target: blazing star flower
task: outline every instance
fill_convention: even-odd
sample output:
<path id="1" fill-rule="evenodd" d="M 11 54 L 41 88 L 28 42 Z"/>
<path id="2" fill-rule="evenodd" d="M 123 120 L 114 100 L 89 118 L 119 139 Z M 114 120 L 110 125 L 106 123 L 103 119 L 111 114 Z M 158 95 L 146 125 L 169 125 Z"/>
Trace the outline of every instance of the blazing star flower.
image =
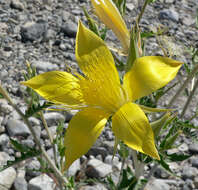
<path id="1" fill-rule="evenodd" d="M 112 1 L 113 0 L 91 0 L 91 2 L 95 10 L 96 15 L 97 15 L 102 22 L 110 29 L 113 31 L 122 44 L 124 51 L 124 52 L 128 52 L 128 51 L 130 44 L 130 34 L 124 21 L 119 11 L 115 5 Z"/>
<path id="2" fill-rule="evenodd" d="M 83 73 L 83 75 L 76 73 L 73 75 L 67 72 L 55 71 L 47 72 L 39 75 L 29 80 L 21 83 L 31 88 L 46 99 L 59 105 L 63 105 L 68 108 L 81 110 L 76 115 L 72 117 L 65 135 L 64 144 L 66 148 L 65 152 L 66 160 L 66 169 L 77 159 L 87 152 L 95 142 L 105 126 L 109 117 L 112 116 L 112 129 L 117 139 L 122 141 L 131 148 L 148 155 L 156 159 L 160 159 L 155 146 L 153 131 L 143 110 L 150 110 L 150 108 L 143 107 L 135 103 L 136 100 L 151 93 L 156 90 L 164 86 L 175 77 L 182 63 L 165 57 L 147 56 L 136 59 L 131 69 L 125 75 L 123 79 L 123 84 L 120 83 L 120 79 L 111 53 L 103 41 L 98 36 L 88 29 L 80 22 L 79 22 L 76 40 L 76 56 L 79 66 Z"/>

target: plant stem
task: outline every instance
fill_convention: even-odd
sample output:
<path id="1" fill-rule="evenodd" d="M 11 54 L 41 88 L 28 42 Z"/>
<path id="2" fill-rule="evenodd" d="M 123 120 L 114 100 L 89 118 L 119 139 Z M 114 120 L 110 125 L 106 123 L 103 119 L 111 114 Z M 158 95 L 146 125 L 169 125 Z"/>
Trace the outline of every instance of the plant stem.
<path id="1" fill-rule="evenodd" d="M 188 76 L 186 80 L 185 80 L 183 84 L 178 90 L 174 96 L 169 103 L 167 107 L 168 107 L 172 106 L 175 101 L 183 90 L 184 90 L 188 83 L 189 82 L 191 81 L 193 77 L 196 73 L 198 70 L 198 64 L 194 69 Z"/>
<path id="2" fill-rule="evenodd" d="M 17 106 L 13 101 L 9 95 L 8 94 L 6 90 L 5 91 L 1 84 L 0 82 L 0 92 L 3 96 L 17 112 L 21 117 L 29 129 L 32 134 L 37 146 L 38 146 L 41 152 L 48 163 L 54 172 L 58 179 L 60 179 L 62 183 L 68 183 L 67 179 L 66 179 L 58 169 L 54 163 L 49 157 L 43 146 L 41 144 L 34 130 L 29 121 L 26 117 Z"/>
<path id="3" fill-rule="evenodd" d="M 138 182 L 140 176 L 141 176 L 144 169 L 144 163 L 139 161 L 138 162 L 137 156 L 137 152 L 134 150 L 132 150 L 132 154 L 134 165 L 135 172 L 135 176 Z"/>
<path id="4" fill-rule="evenodd" d="M 125 157 L 123 158 L 122 159 L 121 168 L 119 176 L 118 184 L 117 185 L 117 189 L 119 190 L 120 183 L 121 185 L 123 171 L 126 159 Z"/>
<path id="5" fill-rule="evenodd" d="M 54 157 L 55 163 L 58 168 L 58 163 L 56 153 L 56 148 L 54 143 L 53 142 L 53 138 L 49 130 L 46 120 L 45 120 L 43 112 L 41 111 L 40 113 L 41 119 L 43 123 L 45 129 L 49 138 L 50 142 L 52 145 Z"/>
<path id="6" fill-rule="evenodd" d="M 192 99 L 194 94 L 195 94 L 196 90 L 198 87 L 198 78 L 197 80 L 194 87 L 193 88 L 193 89 L 190 94 L 186 102 L 181 114 L 181 119 L 183 117 L 186 111 L 188 106 L 189 106 L 189 102 L 190 103 Z"/>
<path id="7" fill-rule="evenodd" d="M 144 12 L 146 7 L 148 4 L 150 0 L 145 0 L 144 4 L 139 15 L 137 19 L 137 24 L 139 24 Z"/>

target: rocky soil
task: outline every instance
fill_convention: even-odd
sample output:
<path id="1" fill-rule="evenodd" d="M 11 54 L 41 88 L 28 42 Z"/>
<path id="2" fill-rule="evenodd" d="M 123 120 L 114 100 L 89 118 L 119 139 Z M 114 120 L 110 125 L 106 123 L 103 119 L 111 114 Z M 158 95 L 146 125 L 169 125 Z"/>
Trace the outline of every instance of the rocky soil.
<path id="1" fill-rule="evenodd" d="M 74 52 L 77 24 L 79 19 L 86 23 L 82 8 L 84 5 L 89 11 L 91 10 L 90 3 L 84 0 L 0 0 L 0 80 L 2 84 L 8 91 L 15 102 L 23 112 L 25 109 L 25 104 L 22 98 L 24 89 L 25 88 L 18 83 L 24 80 L 23 75 L 26 68 L 26 59 L 36 67 L 39 73 L 54 70 L 66 70 L 66 65 L 76 70 L 77 68 Z M 190 63 L 190 57 L 186 50 L 191 46 L 198 47 L 198 31 L 195 24 L 196 12 L 198 9 L 198 0 L 156 0 L 156 2 L 149 6 L 147 8 L 140 25 L 143 31 L 154 30 L 159 27 L 167 30 L 166 34 L 170 37 L 161 39 L 164 45 L 170 47 L 174 56 L 178 59 L 186 63 Z M 183 151 L 192 155 L 187 161 L 179 163 L 171 162 L 170 167 L 179 177 L 174 177 L 160 168 L 157 169 L 151 182 L 146 186 L 146 190 L 185 190 L 198 189 L 198 144 L 193 142 L 189 139 L 182 137 L 180 146 L 174 149 L 175 152 Z M 107 128 L 102 134 L 96 144 L 83 159 L 79 159 L 73 164 L 68 173 L 70 176 L 75 175 L 80 168 L 83 160 L 87 160 L 89 167 L 83 166 L 85 171 L 84 175 L 101 179 L 108 175 L 112 174 L 114 180 L 117 181 L 117 175 L 121 164 L 118 154 L 111 163 L 114 141 L 113 133 Z M 30 159 L 24 162 L 0 172 L 0 190 L 47 190 L 58 189 L 52 178 L 46 174 L 36 171 L 41 167 L 39 162 L 35 159 Z M 16 139 L 22 143 L 31 147 L 35 145 L 32 137 L 28 129 L 14 109 L 4 100 L 0 98 L 0 166 L 16 157 L 20 156 L 19 152 L 15 151 L 9 142 L 10 138 Z M 133 23 L 143 3 L 143 0 L 127 0 L 127 13 L 125 18 L 129 27 Z M 49 125 L 52 135 L 56 135 L 57 120 L 63 119 L 66 127 L 71 116 L 60 113 L 48 112 L 45 117 Z M 47 138 L 46 132 L 41 124 L 41 121 L 35 118 L 31 118 L 31 122 L 34 127 L 41 142 L 45 145 L 49 155 L 52 155 L 52 149 Z M 159 44 L 155 38 L 149 38 L 146 43 L 146 48 L 149 55 L 160 55 L 163 53 L 159 46 Z M 93 186 L 87 185 L 81 188 L 81 190 L 106 190 L 107 188 L 99 183 Z M 196 94 L 185 117 L 190 117 L 195 110 L 198 98 Z M 180 111 L 186 98 L 184 95 L 175 105 Z M 114 35 L 109 30 L 108 35 L 108 42 L 111 43 L 117 41 Z M 171 97 L 167 95 L 166 99 L 162 99 L 161 104 L 165 106 Z M 183 73 L 181 72 L 178 79 L 183 80 Z M 198 126 L 198 121 L 196 117 L 193 121 Z"/>

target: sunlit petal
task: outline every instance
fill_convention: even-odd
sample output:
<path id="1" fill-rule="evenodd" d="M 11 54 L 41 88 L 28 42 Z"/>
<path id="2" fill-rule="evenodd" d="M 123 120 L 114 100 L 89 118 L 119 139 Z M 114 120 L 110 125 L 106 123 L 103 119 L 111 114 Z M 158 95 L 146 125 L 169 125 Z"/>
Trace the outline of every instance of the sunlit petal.
<path id="1" fill-rule="evenodd" d="M 79 23 L 76 42 L 76 57 L 79 65 L 85 76 L 81 81 L 81 89 L 83 90 L 84 98 L 88 104 L 102 107 L 112 111 L 115 110 L 121 106 L 125 100 L 125 96 L 122 88 L 120 82 L 119 76 L 116 67 L 115 67 L 113 58 L 110 51 L 108 49 L 103 40 L 101 40 L 98 36 L 88 29 L 80 22 Z"/>
<path id="2" fill-rule="evenodd" d="M 79 80 L 71 74 L 66 72 L 56 71 L 50 71 L 52 72 L 47 72 L 39 75 L 27 81 L 21 83 L 31 88 L 44 98 L 49 101 L 59 104 L 64 104 L 70 106 L 76 106 L 83 105 L 84 103 L 83 97 L 82 93 L 80 89 Z"/>
<path id="3" fill-rule="evenodd" d="M 154 138 L 153 132 L 148 120 L 144 113 L 137 104 L 132 103 L 128 103 L 123 106 L 113 115 L 112 120 L 112 129 L 116 137 L 121 140 L 127 145 L 131 148 L 138 151 L 148 155 L 156 159 L 160 159 L 157 151 L 155 147 Z"/>
<path id="4" fill-rule="evenodd" d="M 183 63 L 180 62 L 166 57 L 156 56 L 147 56 L 139 58 L 134 62 L 134 63 L 130 71 L 125 74 L 123 82 L 124 87 L 133 101 L 149 94 L 164 86 L 172 80 L 173 80 Z"/>
<path id="5" fill-rule="evenodd" d="M 95 12 L 99 18 L 108 28 L 112 29 L 112 30 L 121 42 L 125 52 L 128 52 L 129 46 L 130 37 L 129 32 L 124 21 L 117 8 L 112 1 L 113 0 L 91 0 L 93 6 L 95 10 Z"/>
<path id="6" fill-rule="evenodd" d="M 66 169 L 78 158 L 87 153 L 88 151 L 95 142 L 105 125 L 109 116 L 109 114 L 103 111 L 103 110 L 91 108 L 85 108 L 85 109 L 77 113 L 71 120 L 69 124 L 68 128 L 66 132 L 64 144 L 66 149 L 65 150 L 66 163 L 65 168 Z"/>

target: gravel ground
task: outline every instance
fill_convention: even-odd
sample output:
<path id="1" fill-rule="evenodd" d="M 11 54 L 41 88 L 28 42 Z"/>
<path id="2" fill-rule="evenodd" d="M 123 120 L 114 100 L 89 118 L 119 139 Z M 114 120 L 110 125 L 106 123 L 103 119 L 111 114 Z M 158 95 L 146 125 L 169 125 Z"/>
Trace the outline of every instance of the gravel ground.
<path id="1" fill-rule="evenodd" d="M 8 91 L 15 102 L 22 111 L 26 108 L 23 100 L 22 100 L 24 88 L 18 83 L 24 80 L 23 75 L 26 68 L 26 59 L 36 67 L 39 73 L 52 70 L 65 70 L 67 65 L 74 69 L 78 69 L 74 55 L 75 39 L 77 24 L 79 19 L 86 23 L 82 8 L 84 6 L 91 12 L 90 2 L 83 0 L 0 0 L 0 80 L 3 85 Z M 166 47 L 170 47 L 174 56 L 178 59 L 186 63 L 190 63 L 190 57 L 186 50 L 191 46 L 198 47 L 198 31 L 195 24 L 196 12 L 198 8 L 198 0 L 158 0 L 150 6 L 148 6 L 140 24 L 142 31 L 154 30 L 158 27 L 165 29 L 167 37 L 159 39 Z M 157 169 L 152 180 L 146 187 L 147 190 L 185 190 L 198 189 L 198 144 L 193 142 L 189 139 L 182 136 L 180 140 L 181 145 L 172 151 L 178 152 L 182 151 L 186 153 L 190 153 L 192 157 L 186 161 L 180 163 L 172 162 L 170 164 L 171 169 L 180 177 L 174 177 L 160 168 Z M 52 178 L 45 174 L 32 169 L 40 169 L 40 163 L 35 159 L 30 159 L 25 162 L 0 172 L 0 190 L 6 190 L 10 189 L 15 190 L 44 190 L 58 189 Z M 72 166 L 69 171 L 69 175 L 75 175 L 81 166 L 82 160 L 87 160 L 89 166 L 85 170 L 85 175 L 88 177 L 102 178 L 112 173 L 114 180 L 117 180 L 117 175 L 121 164 L 117 156 L 111 164 L 111 157 L 113 149 L 113 133 L 107 128 L 95 145 L 81 160 L 77 160 Z M 9 141 L 11 137 L 17 139 L 22 143 L 31 147 L 35 146 L 30 132 L 17 114 L 9 104 L 4 100 L 0 98 L 0 166 L 4 164 L 8 160 L 12 160 L 14 156 L 19 157 L 20 153 L 14 150 Z M 125 19 L 129 27 L 133 23 L 143 3 L 143 0 L 127 0 L 127 11 Z M 56 135 L 57 120 L 63 119 L 66 127 L 71 116 L 60 113 L 49 112 L 44 114 L 49 125 L 52 135 Z M 45 145 L 49 155 L 53 154 L 46 133 L 39 120 L 35 118 L 31 118 L 31 122 L 34 127 L 41 142 Z M 163 53 L 156 38 L 149 38 L 146 42 L 146 48 L 149 55 L 160 55 Z M 189 118 L 195 111 L 198 98 L 198 91 L 184 117 Z M 94 186 L 85 186 L 80 190 L 89 190 L 93 189 L 104 190 L 107 188 L 99 183 Z M 174 106 L 180 110 L 187 97 L 183 96 L 178 99 Z M 160 100 L 160 105 L 166 105 L 174 91 L 169 94 Z M 117 42 L 116 37 L 108 30 L 108 43 Z M 177 78 L 180 81 L 186 78 L 182 70 Z M 193 121 L 195 125 L 198 125 L 198 120 L 196 117 Z M 89 155 L 89 161 L 86 159 Z"/>

